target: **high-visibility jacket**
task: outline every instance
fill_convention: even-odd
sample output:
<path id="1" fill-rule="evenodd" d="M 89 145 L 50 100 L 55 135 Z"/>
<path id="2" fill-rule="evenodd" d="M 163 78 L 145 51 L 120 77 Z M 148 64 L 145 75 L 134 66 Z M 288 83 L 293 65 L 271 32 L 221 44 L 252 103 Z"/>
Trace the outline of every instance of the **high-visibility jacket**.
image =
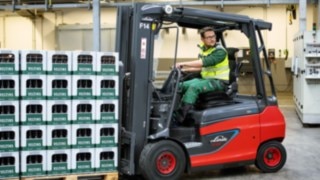
<path id="1" fill-rule="evenodd" d="M 201 75 L 203 79 L 217 79 L 229 81 L 229 73 L 230 71 L 229 66 L 229 62 L 227 54 L 223 61 L 213 66 L 205 67 L 203 67 L 201 71 Z M 205 49 L 203 44 L 199 46 L 201 50 L 199 55 L 201 59 L 209 55 L 218 49 L 223 49 L 225 52 L 226 50 L 221 45 L 217 45 L 217 46 L 206 49 Z"/>

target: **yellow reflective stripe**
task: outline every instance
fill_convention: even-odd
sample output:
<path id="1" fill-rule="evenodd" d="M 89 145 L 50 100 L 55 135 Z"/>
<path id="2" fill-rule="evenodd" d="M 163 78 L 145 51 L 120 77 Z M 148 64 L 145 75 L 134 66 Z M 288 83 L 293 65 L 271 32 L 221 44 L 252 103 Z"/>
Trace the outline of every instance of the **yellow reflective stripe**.
<path id="1" fill-rule="evenodd" d="M 201 73 L 202 78 L 207 79 L 213 79 L 229 80 L 229 74 L 230 70 L 229 69 L 229 65 L 228 56 L 226 56 L 224 60 L 220 63 L 214 66 L 207 67 L 203 67 Z M 217 49 L 223 49 L 225 50 L 223 46 L 219 44 L 214 48 L 213 47 L 206 50 L 205 51 L 203 50 L 204 44 L 203 44 L 199 46 L 200 48 L 200 52 L 199 56 L 202 58 L 207 56 Z"/>
<path id="2" fill-rule="evenodd" d="M 213 72 L 221 71 L 225 70 L 229 70 L 229 67 L 228 66 L 225 66 L 221 67 L 207 67 L 203 68 L 204 71 Z"/>
<path id="3" fill-rule="evenodd" d="M 208 72 L 203 74 L 203 78 L 208 79 L 213 78 L 218 79 L 229 80 L 229 71 L 225 71 L 225 72 L 217 74 L 214 72 Z"/>

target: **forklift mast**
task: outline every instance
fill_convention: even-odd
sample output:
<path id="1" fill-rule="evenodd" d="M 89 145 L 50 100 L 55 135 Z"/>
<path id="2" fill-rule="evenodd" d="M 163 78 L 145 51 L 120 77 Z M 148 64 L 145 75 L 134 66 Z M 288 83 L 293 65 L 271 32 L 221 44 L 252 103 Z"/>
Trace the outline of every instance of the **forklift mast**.
<path id="1" fill-rule="evenodd" d="M 149 140 L 150 110 L 152 96 L 154 37 L 158 33 L 163 21 L 173 22 L 182 27 L 198 29 L 207 26 L 214 26 L 216 30 L 221 31 L 232 29 L 240 30 L 248 37 L 250 45 L 250 51 L 255 53 L 251 53 L 257 96 L 260 100 L 258 106 L 261 111 L 268 105 L 277 105 L 276 98 L 267 97 L 264 82 L 262 64 L 259 55 L 261 51 L 268 69 L 267 54 L 260 30 L 271 29 L 271 24 L 260 20 L 255 20 L 246 16 L 229 14 L 199 9 L 187 8 L 173 8 L 169 6 L 139 3 L 137 3 L 132 6 L 123 6 L 118 8 L 116 44 L 116 51 L 119 52 L 119 58 L 123 65 L 124 75 L 122 80 L 123 92 L 121 100 L 121 114 L 122 118 L 120 123 L 122 128 L 121 136 L 120 140 L 121 146 L 119 170 L 124 174 L 133 175 L 139 173 L 139 158 L 142 150 Z M 271 74 L 266 73 L 270 81 L 272 93 L 272 97 L 276 97 Z M 258 47 L 258 39 L 260 44 Z"/>
<path id="2" fill-rule="evenodd" d="M 142 150 L 147 141 L 148 128 L 148 120 L 150 113 L 150 108 L 151 87 L 153 63 L 153 33 L 151 30 L 151 22 L 146 21 L 142 21 L 142 17 L 141 10 L 142 4 L 137 4 L 134 8 L 130 7 L 119 7 L 118 14 L 116 43 L 116 51 L 119 52 L 119 59 L 123 62 L 125 75 L 123 82 L 123 91 L 122 124 L 123 130 L 121 135 L 122 141 L 120 167 L 120 171 L 127 174 L 132 175 L 136 173 L 135 162 L 139 162 L 139 157 Z"/>

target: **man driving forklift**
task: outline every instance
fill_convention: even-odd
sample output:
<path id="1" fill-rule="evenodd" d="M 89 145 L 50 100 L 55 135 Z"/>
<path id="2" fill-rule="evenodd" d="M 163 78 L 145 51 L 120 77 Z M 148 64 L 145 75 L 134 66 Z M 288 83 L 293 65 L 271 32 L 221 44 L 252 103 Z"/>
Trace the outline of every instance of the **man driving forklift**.
<path id="1" fill-rule="evenodd" d="M 183 95 L 181 100 L 180 107 L 177 112 L 177 121 L 181 123 L 183 122 L 189 110 L 191 110 L 197 99 L 199 94 L 208 92 L 219 91 L 224 90 L 229 83 L 229 74 L 230 70 L 228 57 L 226 49 L 216 41 L 216 35 L 212 27 L 205 27 L 200 30 L 201 42 L 198 46 L 200 49 L 199 58 L 198 60 L 190 61 L 180 62 L 176 64 L 176 68 L 180 68 L 184 72 L 200 72 L 201 78 L 196 78 L 182 82 L 180 86 L 181 86 Z"/>

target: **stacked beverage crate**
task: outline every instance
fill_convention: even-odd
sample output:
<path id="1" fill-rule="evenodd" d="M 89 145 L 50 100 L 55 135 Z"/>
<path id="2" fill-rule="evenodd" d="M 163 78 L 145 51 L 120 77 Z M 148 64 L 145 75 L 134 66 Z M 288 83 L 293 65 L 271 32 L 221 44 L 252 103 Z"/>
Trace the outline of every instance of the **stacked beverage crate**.
<path id="1" fill-rule="evenodd" d="M 72 125 L 72 53 L 71 51 L 47 51 L 47 58 L 48 62 L 47 67 L 47 131 L 46 135 L 47 139 L 47 175 L 60 174 L 67 174 L 71 173 L 71 147 Z"/>
<path id="2" fill-rule="evenodd" d="M 117 163 L 118 157 L 118 150 L 117 145 L 118 143 L 119 115 L 119 63 L 118 54 L 113 52 L 97 52 L 97 69 L 96 87 L 95 91 L 96 97 L 96 115 L 95 138 L 95 142 L 96 146 L 95 153 L 95 160 L 94 162 L 96 171 L 115 171 L 118 165 Z"/>
<path id="3" fill-rule="evenodd" d="M 19 138 L 20 134 L 19 127 L 19 68 L 19 51 L 9 50 L 0 50 L 0 175 L 1 179 L 15 178 L 19 177 L 20 168 L 19 165 L 20 158 L 19 153 Z"/>
<path id="4" fill-rule="evenodd" d="M 47 67 L 47 55 L 46 51 L 25 50 L 20 52 L 20 67 L 21 72 L 20 77 L 21 84 L 20 89 L 21 93 L 20 110 L 20 137 L 21 145 L 20 143 L 21 153 L 21 176 L 25 177 L 28 176 L 39 176 L 46 175 L 47 157 L 46 149 L 47 143 L 46 134 L 47 130 L 46 126 L 47 116 L 47 103 L 46 99 L 47 93 L 47 79 L 46 75 Z"/>
<path id="5" fill-rule="evenodd" d="M 72 160 L 71 171 L 73 173 L 89 173 L 94 172 L 94 165 L 95 151 L 94 153 L 95 146 L 94 142 L 95 122 L 94 123 L 96 113 L 94 91 L 96 88 L 96 77 L 95 73 L 96 65 L 96 52 L 74 51 L 72 54 L 73 61 L 72 62 L 72 69 L 73 73 L 72 78 L 72 127 L 71 143 L 72 145 L 71 160 Z"/>
<path id="6" fill-rule="evenodd" d="M 76 51 L 26 51 L 0 50 L 0 179 L 54 175 L 61 175 L 73 173 L 111 172 L 117 170 L 118 162 L 119 106 L 119 62 L 117 53 Z"/>

